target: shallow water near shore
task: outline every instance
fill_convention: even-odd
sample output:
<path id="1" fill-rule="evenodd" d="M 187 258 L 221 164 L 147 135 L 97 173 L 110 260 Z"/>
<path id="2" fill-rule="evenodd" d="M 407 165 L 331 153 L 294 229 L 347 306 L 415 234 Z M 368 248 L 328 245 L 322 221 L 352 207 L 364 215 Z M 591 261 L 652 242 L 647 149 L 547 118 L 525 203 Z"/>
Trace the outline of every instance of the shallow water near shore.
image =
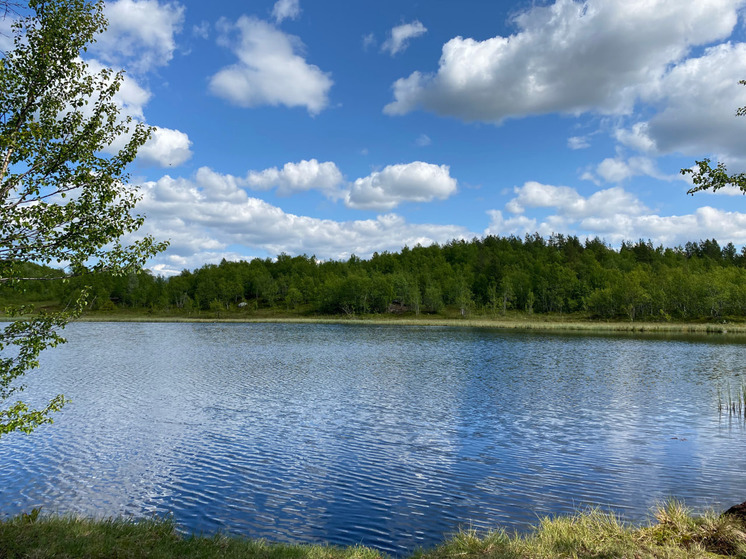
<path id="1" fill-rule="evenodd" d="M 172 515 L 182 530 L 201 533 L 224 532 L 281 541 L 368 545 L 396 555 L 434 545 L 460 527 L 526 529 L 541 516 L 569 513 L 590 505 L 612 510 L 631 521 L 645 521 L 652 505 L 674 496 L 693 507 L 722 509 L 746 499 L 746 428 L 743 419 L 718 413 L 717 390 L 743 382 L 745 345 L 724 340 L 564 335 L 439 327 L 306 324 L 75 323 L 66 330 L 69 343 L 44 354 L 41 369 L 28 376 L 27 400 L 62 392 L 73 401 L 56 418 L 56 423 L 29 436 L 14 434 L 0 441 L 0 515 L 9 516 L 40 506 L 47 512 L 72 512 L 98 517 Z"/>

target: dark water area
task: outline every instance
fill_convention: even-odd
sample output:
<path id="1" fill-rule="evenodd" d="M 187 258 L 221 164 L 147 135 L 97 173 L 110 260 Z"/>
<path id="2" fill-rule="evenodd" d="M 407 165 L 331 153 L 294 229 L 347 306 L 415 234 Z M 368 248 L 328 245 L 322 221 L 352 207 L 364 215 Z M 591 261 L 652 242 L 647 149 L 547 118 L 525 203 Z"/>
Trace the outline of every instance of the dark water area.
<path id="1" fill-rule="evenodd" d="M 31 435 L 12 434 L 0 440 L 0 516 L 6 517 L 41 506 L 45 512 L 142 518 L 171 514 L 184 532 L 233 534 L 276 541 L 370 545 L 395 555 L 435 545 L 462 527 L 526 530 L 542 516 L 569 513 L 592 506 L 616 512 L 628 521 L 645 522 L 655 504 L 674 496 L 695 509 L 723 509 L 746 499 L 746 427 L 743 420 L 718 414 L 717 390 L 746 380 L 744 345 L 700 340 L 512 333 L 474 329 L 350 325 L 77 323 L 66 330 L 69 343 L 43 354 L 41 369 L 27 376 L 27 400 L 63 393 L 72 400 L 54 422 Z"/>

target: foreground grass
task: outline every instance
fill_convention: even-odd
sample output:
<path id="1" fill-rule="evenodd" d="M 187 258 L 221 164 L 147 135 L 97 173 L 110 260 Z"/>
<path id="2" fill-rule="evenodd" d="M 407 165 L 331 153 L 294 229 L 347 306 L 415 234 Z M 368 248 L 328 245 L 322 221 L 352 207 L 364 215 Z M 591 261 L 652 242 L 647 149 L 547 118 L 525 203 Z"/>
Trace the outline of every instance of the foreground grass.
<path id="1" fill-rule="evenodd" d="M 226 537 L 219 535 L 210 537 L 194 536 L 185 537 L 179 534 L 171 522 L 160 520 L 133 522 L 118 520 L 96 521 L 72 517 L 50 517 L 31 522 L 21 517 L 0 524 L 0 559 L 87 558 L 91 559 L 106 558 L 131 559 L 142 558 L 156 559 L 225 558 L 291 559 L 376 559 L 382 557 L 378 551 L 362 547 L 339 548 L 322 545 L 296 545 L 269 543 L 263 540 L 252 540 Z"/>
<path id="2" fill-rule="evenodd" d="M 533 532 L 525 535 L 509 535 L 501 530 L 478 536 L 475 532 L 461 532 L 435 549 L 415 552 L 411 559 L 475 559 L 479 558 L 512 559 L 556 558 L 631 559 L 688 559 L 728 557 L 746 558 L 746 525 L 735 518 L 710 514 L 695 518 L 685 507 L 671 502 L 656 511 L 656 522 L 640 527 L 628 526 L 612 515 L 591 511 L 573 516 L 542 520 Z M 169 521 L 144 521 L 135 523 L 121 520 L 93 521 L 70 517 L 50 517 L 37 519 L 25 515 L 0 523 L 0 559 L 38 558 L 171 558 L 344 559 L 377 559 L 383 557 L 379 552 L 360 546 L 342 548 L 322 545 L 302 545 L 272 544 L 265 541 L 223 537 L 181 536 Z"/>

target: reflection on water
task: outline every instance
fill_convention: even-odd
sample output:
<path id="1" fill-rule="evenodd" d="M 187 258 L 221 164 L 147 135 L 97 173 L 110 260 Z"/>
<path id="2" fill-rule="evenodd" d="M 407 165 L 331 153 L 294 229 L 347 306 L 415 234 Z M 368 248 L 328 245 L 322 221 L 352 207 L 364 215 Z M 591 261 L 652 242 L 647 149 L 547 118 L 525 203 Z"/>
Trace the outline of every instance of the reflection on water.
<path id="1" fill-rule="evenodd" d="M 631 521 L 644 519 L 654 504 L 675 495 L 694 507 L 724 508 L 742 500 L 746 479 L 746 431 L 742 422 L 717 414 L 717 386 L 741 381 L 743 346 L 670 340 L 504 333 L 485 330 L 384 326 L 205 324 L 75 324 L 68 328 L 69 343 L 44 355 L 41 371 L 29 375 L 27 398 L 64 393 L 74 401 L 48 426 L 30 436 L 10 435 L 0 442 L 0 514 L 11 515 L 42 505 L 44 510 L 100 516 L 172 514 L 183 530 L 210 533 L 218 531 L 292 542 L 364 543 L 395 554 L 436 543 L 462 526 L 526 529 L 542 515 L 568 513 L 588 505 L 612 509 Z"/>

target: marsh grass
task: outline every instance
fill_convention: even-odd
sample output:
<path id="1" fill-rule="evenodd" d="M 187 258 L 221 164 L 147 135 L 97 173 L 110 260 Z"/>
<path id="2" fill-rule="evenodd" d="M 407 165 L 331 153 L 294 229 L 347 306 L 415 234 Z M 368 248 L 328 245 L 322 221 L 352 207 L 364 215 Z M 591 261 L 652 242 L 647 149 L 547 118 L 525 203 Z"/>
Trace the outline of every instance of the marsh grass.
<path id="1" fill-rule="evenodd" d="M 719 386 L 717 390 L 718 394 L 718 409 L 719 413 L 727 412 L 728 415 L 742 417 L 746 420 L 746 381 L 742 381 L 741 385 L 732 390 L 730 382 L 727 382 L 725 396 Z"/>
<path id="2" fill-rule="evenodd" d="M 183 316 L 161 316 L 138 313 L 102 313 L 97 312 L 84 315 L 80 321 L 97 322 L 230 323 L 277 323 L 300 324 L 357 324 L 455 327 L 548 332 L 613 333 L 689 334 L 715 334 L 741 338 L 746 337 L 746 324 L 681 323 L 663 322 L 609 322 L 579 318 L 570 320 L 554 316 L 518 315 L 514 318 L 494 318 L 484 317 L 462 318 L 445 318 L 431 315 L 409 316 L 381 315 L 330 316 L 326 315 L 310 316 L 274 315 L 258 316 L 225 316 L 221 318 L 205 315 Z"/>
<path id="3" fill-rule="evenodd" d="M 558 559 L 562 558 L 615 559 L 713 559 L 723 557 L 746 558 L 746 526 L 734 517 L 710 513 L 694 517 L 689 509 L 675 501 L 658 507 L 654 514 L 655 521 L 640 527 L 626 524 L 615 515 L 593 510 L 570 516 L 542 519 L 529 534 L 509 534 L 502 530 L 480 534 L 472 530 L 460 531 L 435 549 L 415 551 L 411 559 Z M 221 536 L 181 536 L 170 520 L 152 520 L 136 522 L 121 520 L 92 521 L 71 517 L 37 517 L 22 516 L 0 523 L 0 557 L 4 559 L 36 558 L 43 559 L 81 557 L 92 558 L 146 558 L 160 559 L 183 558 L 328 559 L 383 559 L 379 552 L 362 546 L 344 547 L 279 544 Z"/>

